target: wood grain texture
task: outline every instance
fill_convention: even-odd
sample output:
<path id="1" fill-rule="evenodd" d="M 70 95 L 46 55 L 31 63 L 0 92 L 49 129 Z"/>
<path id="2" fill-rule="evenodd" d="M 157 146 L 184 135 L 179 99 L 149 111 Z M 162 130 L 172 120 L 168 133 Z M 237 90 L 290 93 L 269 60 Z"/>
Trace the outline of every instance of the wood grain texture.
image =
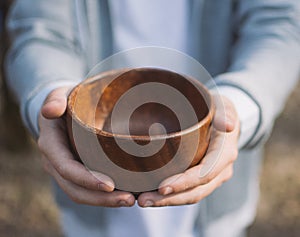
<path id="1" fill-rule="evenodd" d="M 207 150 L 210 138 L 211 126 L 214 113 L 214 106 L 212 98 L 207 89 L 199 82 L 187 77 L 165 70 L 149 68 L 140 68 L 138 69 L 124 69 L 112 71 L 100 74 L 84 83 L 79 84 L 69 95 L 66 116 L 69 136 L 71 144 L 75 152 L 77 148 L 74 141 L 73 133 L 74 125 L 86 139 L 80 139 L 81 143 L 85 143 L 84 147 L 92 152 L 96 152 L 91 145 L 90 139 L 96 135 L 99 143 L 105 153 L 114 164 L 127 170 L 135 172 L 147 172 L 159 169 L 169 163 L 178 151 L 181 162 L 176 165 L 181 166 L 188 158 L 190 162 L 189 167 L 197 165 Z M 129 129 L 125 129 L 128 124 L 124 124 L 125 119 L 121 115 L 116 119 L 113 130 L 111 126 L 111 120 L 112 112 L 120 98 L 125 93 L 130 89 L 138 85 L 149 82 L 155 82 L 168 85 L 180 92 L 188 101 L 191 105 L 196 115 L 197 119 L 195 124 L 187 118 L 186 127 L 182 127 L 175 112 L 163 104 L 153 103 L 146 103 L 139 107 L 131 114 L 129 122 Z M 150 156 L 144 157 L 130 154 L 125 151 L 118 145 L 117 141 L 129 146 L 133 139 L 138 145 L 146 145 L 151 142 L 158 142 L 163 139 L 166 141 L 159 151 Z M 162 135 L 158 129 L 151 140 L 149 134 L 149 127 L 154 123 L 159 123 L 163 125 L 167 133 Z M 163 174 L 164 178 L 179 172 L 178 167 L 174 165 Z M 108 170 L 106 174 L 110 176 L 115 180 L 124 178 Z M 191 147 L 197 135 L 199 138 L 195 154 L 191 152 L 196 147 Z M 135 98 L 137 101 L 142 94 L 137 93 Z M 174 103 L 180 103 L 180 101 L 174 101 Z M 93 170 L 95 167 L 88 167 Z M 178 149 L 181 144 L 180 152 Z"/>

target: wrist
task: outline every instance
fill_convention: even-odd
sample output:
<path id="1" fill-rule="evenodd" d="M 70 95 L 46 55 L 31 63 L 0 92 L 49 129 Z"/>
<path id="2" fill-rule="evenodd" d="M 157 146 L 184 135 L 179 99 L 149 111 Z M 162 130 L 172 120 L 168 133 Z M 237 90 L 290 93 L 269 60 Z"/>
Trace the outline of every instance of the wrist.
<path id="1" fill-rule="evenodd" d="M 58 81 L 50 84 L 41 89 L 34 97 L 32 97 L 27 106 L 27 110 L 25 111 L 26 115 L 25 117 L 27 121 L 30 131 L 36 139 L 39 135 L 39 124 L 38 124 L 40 112 L 45 100 L 51 91 L 52 91 L 58 88 L 67 86 L 69 87 L 73 87 L 77 84 L 76 82 L 68 81 Z"/>
<path id="2" fill-rule="evenodd" d="M 259 123 L 259 109 L 256 103 L 243 91 L 237 88 L 226 85 L 222 85 L 212 89 L 212 93 L 224 96 L 230 100 L 234 106 L 238 116 L 240 123 L 240 133 L 239 137 L 238 146 L 240 148 L 244 147 L 251 139 L 256 131 L 256 129 Z"/>

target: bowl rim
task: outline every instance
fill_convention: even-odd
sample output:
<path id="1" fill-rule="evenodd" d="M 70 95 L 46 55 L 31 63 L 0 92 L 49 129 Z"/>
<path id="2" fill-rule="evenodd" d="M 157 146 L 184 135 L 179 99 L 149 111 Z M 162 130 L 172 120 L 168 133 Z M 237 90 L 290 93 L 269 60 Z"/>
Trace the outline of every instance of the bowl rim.
<path id="1" fill-rule="evenodd" d="M 206 87 L 200 82 L 192 77 L 174 72 L 174 71 L 161 68 L 149 67 L 140 67 L 136 68 L 125 68 L 115 69 L 107 71 L 102 72 L 98 74 L 87 78 L 78 84 L 69 92 L 67 100 L 67 104 L 66 113 L 70 116 L 72 123 L 73 128 L 73 119 L 82 127 L 86 130 L 101 136 L 122 139 L 126 140 L 147 141 L 164 140 L 176 137 L 180 137 L 184 135 L 188 134 L 198 129 L 204 125 L 208 123 L 212 123 L 215 113 L 215 105 L 214 100 L 212 95 Z M 71 103 L 71 98 L 78 93 L 74 94 L 77 90 L 85 84 L 94 82 L 94 81 L 108 76 L 126 72 L 131 70 L 154 70 L 171 72 L 179 75 L 190 81 L 194 85 L 196 84 L 198 91 L 200 87 L 202 94 L 204 91 L 206 99 L 204 98 L 205 102 L 209 101 L 208 112 L 203 119 L 202 119 L 195 124 L 183 130 L 165 134 L 161 134 L 151 136 L 147 135 L 132 135 L 112 133 L 86 124 L 78 117 L 74 111 L 74 107 Z"/>

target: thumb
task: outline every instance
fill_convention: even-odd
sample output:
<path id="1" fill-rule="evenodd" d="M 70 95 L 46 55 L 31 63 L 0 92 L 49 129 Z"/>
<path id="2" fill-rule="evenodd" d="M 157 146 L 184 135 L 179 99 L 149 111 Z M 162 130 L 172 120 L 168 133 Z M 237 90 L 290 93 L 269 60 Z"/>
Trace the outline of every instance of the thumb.
<path id="1" fill-rule="evenodd" d="M 223 96 L 214 96 L 214 97 L 216 108 L 213 124 L 216 129 L 222 132 L 230 132 L 234 130 L 238 122 L 238 117 L 237 113 L 233 104 L 230 100 Z"/>
<path id="2" fill-rule="evenodd" d="M 70 87 L 62 87 L 52 91 L 47 97 L 43 105 L 41 110 L 41 114 L 46 118 L 49 119 L 53 119 L 61 117 L 64 113 L 66 109 L 67 105 L 67 97 L 69 93 L 70 89 Z"/>

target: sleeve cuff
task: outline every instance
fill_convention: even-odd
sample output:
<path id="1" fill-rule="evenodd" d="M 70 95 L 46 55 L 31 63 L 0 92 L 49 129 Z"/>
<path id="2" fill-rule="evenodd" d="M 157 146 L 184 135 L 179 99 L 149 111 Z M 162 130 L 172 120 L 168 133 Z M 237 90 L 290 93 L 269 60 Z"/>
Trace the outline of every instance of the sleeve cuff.
<path id="1" fill-rule="evenodd" d="M 51 91 L 57 88 L 67 86 L 74 86 L 78 83 L 73 81 L 65 80 L 62 80 L 51 83 L 43 88 L 33 97 L 28 101 L 27 108 L 25 109 L 23 117 L 27 126 L 34 137 L 35 138 L 37 139 L 39 135 L 39 130 L 38 119 L 41 108 L 46 98 Z"/>
<path id="2" fill-rule="evenodd" d="M 234 105 L 238 115 L 240 122 L 240 135 L 238 145 L 239 148 L 243 148 L 245 146 L 250 142 L 255 134 L 260 123 L 260 113 L 258 105 L 254 102 L 250 96 L 249 96 L 243 91 L 235 87 L 227 85 L 222 85 L 217 87 L 217 89 L 212 89 L 217 91 L 217 93 L 228 98 Z"/>

